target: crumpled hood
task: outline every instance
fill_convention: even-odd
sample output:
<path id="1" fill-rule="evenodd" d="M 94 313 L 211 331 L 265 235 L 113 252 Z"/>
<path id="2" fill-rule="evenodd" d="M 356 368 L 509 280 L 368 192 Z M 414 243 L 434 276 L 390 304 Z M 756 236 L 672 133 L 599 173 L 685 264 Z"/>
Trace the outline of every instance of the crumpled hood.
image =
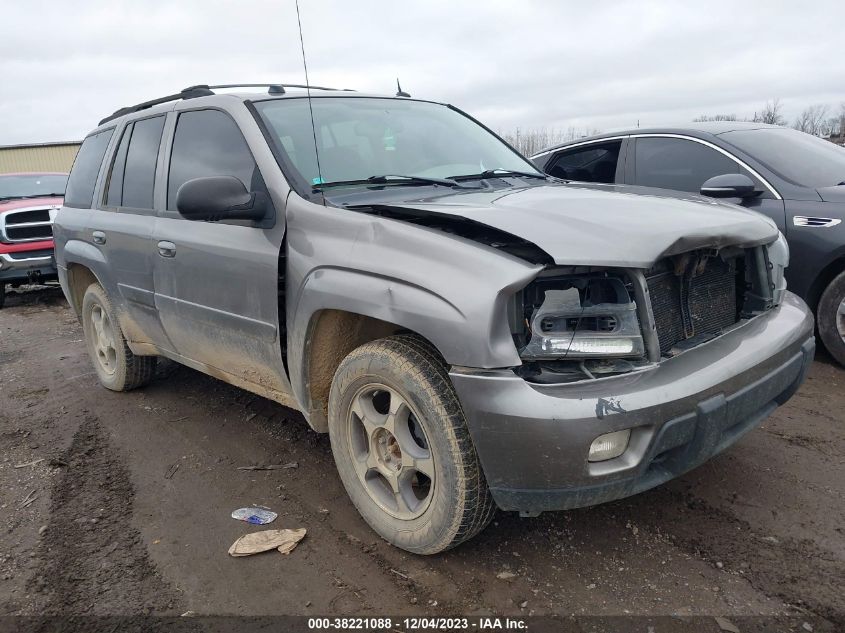
<path id="1" fill-rule="evenodd" d="M 406 192 L 400 201 L 390 194 L 376 203 L 381 206 L 428 212 L 436 215 L 461 217 L 496 228 L 533 243 L 551 256 L 557 264 L 641 268 L 647 268 L 662 257 L 701 248 L 720 248 L 730 245 L 750 246 L 768 243 L 778 238 L 778 229 L 773 222 L 761 214 L 699 196 L 648 188 L 608 185 L 549 183 L 541 186 L 473 191 L 450 190 L 442 196 L 409 199 Z"/>

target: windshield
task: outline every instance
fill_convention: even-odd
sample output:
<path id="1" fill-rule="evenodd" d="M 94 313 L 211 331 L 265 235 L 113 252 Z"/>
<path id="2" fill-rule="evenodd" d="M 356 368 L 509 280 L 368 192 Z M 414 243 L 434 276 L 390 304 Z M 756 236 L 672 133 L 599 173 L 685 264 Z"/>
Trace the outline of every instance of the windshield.
<path id="1" fill-rule="evenodd" d="M 719 137 L 732 144 L 765 165 L 782 178 L 795 184 L 813 188 L 820 188 L 838 185 L 845 182 L 845 148 L 811 135 L 787 128 L 762 128 L 751 130 L 740 130 L 723 133 Z"/>
<path id="2" fill-rule="evenodd" d="M 498 169 L 539 174 L 534 166 L 484 128 L 465 116 L 443 105 L 418 101 L 362 97 L 320 97 L 312 100 L 316 136 L 319 149 L 319 173 L 317 163 L 308 100 L 304 98 L 282 99 L 257 102 L 255 106 L 294 168 L 308 185 L 345 181 L 362 181 L 374 176 L 393 175 L 441 179 Z"/>
<path id="3" fill-rule="evenodd" d="M 23 175 L 8 175 L 0 176 L 0 199 L 51 196 L 64 196 L 67 179 L 67 174 L 27 174 Z"/>

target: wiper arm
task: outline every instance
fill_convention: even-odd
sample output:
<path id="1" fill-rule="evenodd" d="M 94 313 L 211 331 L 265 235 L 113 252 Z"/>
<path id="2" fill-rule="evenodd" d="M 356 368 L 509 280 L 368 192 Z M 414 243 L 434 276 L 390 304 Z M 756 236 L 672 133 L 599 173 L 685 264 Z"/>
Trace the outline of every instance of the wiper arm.
<path id="1" fill-rule="evenodd" d="M 390 174 L 371 176 L 365 179 L 350 180 L 344 181 L 336 181 L 314 184 L 313 189 L 317 190 L 328 187 L 355 185 L 388 185 L 392 184 L 407 185 L 432 184 L 452 187 L 455 188 L 477 188 L 475 187 L 468 187 L 452 179 L 417 176 Z"/>
<path id="2" fill-rule="evenodd" d="M 496 169 L 486 170 L 477 174 L 456 175 L 449 178 L 457 181 L 479 179 L 487 179 L 505 176 L 515 176 L 542 179 L 546 180 L 548 176 L 540 172 L 532 172 L 512 170 L 498 168 Z"/>

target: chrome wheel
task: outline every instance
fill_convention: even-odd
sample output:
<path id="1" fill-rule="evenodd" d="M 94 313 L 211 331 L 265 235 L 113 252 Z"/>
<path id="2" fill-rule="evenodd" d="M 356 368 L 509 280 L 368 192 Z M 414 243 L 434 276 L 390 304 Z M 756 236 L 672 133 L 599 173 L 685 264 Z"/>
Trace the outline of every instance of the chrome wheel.
<path id="1" fill-rule="evenodd" d="M 103 371 L 109 375 L 114 374 L 116 368 L 117 352 L 113 326 L 107 313 L 100 304 L 96 304 L 91 307 L 89 323 L 89 335 L 96 358 Z"/>
<path id="2" fill-rule="evenodd" d="M 837 310 L 836 319 L 836 325 L 839 335 L 845 343 L 845 298 L 840 303 Z"/>
<path id="3" fill-rule="evenodd" d="M 360 389 L 352 399 L 347 416 L 348 444 L 355 470 L 364 488 L 373 501 L 389 514 L 400 519 L 414 519 L 423 514 L 431 502 L 436 481 L 435 467 L 431 449 L 418 415 L 399 393 L 383 385 L 370 384 Z"/>

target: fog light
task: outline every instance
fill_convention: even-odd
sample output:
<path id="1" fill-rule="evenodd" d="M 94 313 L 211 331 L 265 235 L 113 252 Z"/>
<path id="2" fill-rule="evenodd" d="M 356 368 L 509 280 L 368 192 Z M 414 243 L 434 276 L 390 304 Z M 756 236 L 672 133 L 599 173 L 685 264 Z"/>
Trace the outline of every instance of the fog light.
<path id="1" fill-rule="evenodd" d="M 596 438 L 592 443 L 589 450 L 588 461 L 593 462 L 603 461 L 615 458 L 623 454 L 627 448 L 630 437 L 630 429 L 614 432 L 602 435 Z"/>

